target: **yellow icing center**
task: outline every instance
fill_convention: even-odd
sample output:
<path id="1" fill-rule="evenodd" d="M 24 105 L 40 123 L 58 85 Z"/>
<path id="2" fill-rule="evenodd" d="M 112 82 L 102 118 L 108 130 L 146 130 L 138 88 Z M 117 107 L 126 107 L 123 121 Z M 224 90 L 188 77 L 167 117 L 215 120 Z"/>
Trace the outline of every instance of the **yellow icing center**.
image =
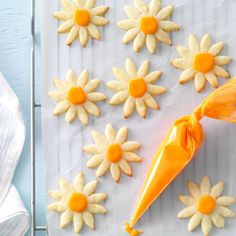
<path id="1" fill-rule="evenodd" d="M 84 26 L 83 27 L 87 26 L 90 22 L 90 15 L 88 11 L 84 9 L 79 9 L 75 10 L 73 17 L 74 21 L 80 26 Z"/>
<path id="2" fill-rule="evenodd" d="M 195 55 L 194 60 L 194 69 L 197 71 L 201 72 L 206 73 L 212 70 L 214 66 L 215 62 L 215 59 L 213 55 L 209 53 L 199 53 Z"/>
<path id="3" fill-rule="evenodd" d="M 197 209 L 200 213 L 208 215 L 212 213 L 214 211 L 216 204 L 215 199 L 212 197 L 208 195 L 204 196 L 201 196 L 198 201 L 197 204 Z"/>
<path id="4" fill-rule="evenodd" d="M 146 92 L 147 91 L 147 87 L 146 83 L 143 78 L 138 78 L 130 80 L 129 85 L 129 93 L 132 97 L 139 98 L 143 96 Z"/>
<path id="5" fill-rule="evenodd" d="M 108 146 L 107 151 L 107 159 L 110 161 L 108 162 L 115 163 L 119 162 L 122 158 L 123 151 L 119 144 L 112 144 Z"/>
<path id="6" fill-rule="evenodd" d="M 158 22 L 156 18 L 152 16 L 145 16 L 140 19 L 140 28 L 144 34 L 148 35 L 149 34 L 155 34 L 158 30 L 159 26 Z"/>
<path id="7" fill-rule="evenodd" d="M 75 105 L 79 105 L 84 103 L 87 99 L 87 96 L 83 89 L 80 87 L 74 87 L 70 88 L 67 94 L 67 98 L 71 104 Z"/>
<path id="8" fill-rule="evenodd" d="M 81 193 L 73 193 L 70 198 L 68 202 L 68 206 L 69 208 L 72 212 L 76 212 L 79 213 L 84 211 L 87 207 L 87 199 L 85 195 Z"/>

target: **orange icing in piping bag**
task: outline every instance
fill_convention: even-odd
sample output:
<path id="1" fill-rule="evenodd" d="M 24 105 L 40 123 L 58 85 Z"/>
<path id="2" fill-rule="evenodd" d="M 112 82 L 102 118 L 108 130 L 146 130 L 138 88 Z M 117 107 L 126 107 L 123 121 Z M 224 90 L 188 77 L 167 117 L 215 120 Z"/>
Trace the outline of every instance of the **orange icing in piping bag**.
<path id="1" fill-rule="evenodd" d="M 212 118 L 226 121 L 236 123 L 236 78 L 229 81 L 211 93 L 193 113 L 193 115 L 185 116 L 175 121 L 164 140 L 157 151 L 149 170 L 144 185 L 140 194 L 136 208 L 128 226 L 132 229 L 132 228 L 138 220 L 151 205 L 186 166 L 191 161 L 203 142 L 205 134 L 199 121 L 205 116 Z"/>
<path id="2" fill-rule="evenodd" d="M 143 233 L 143 231 L 141 231 L 131 228 L 129 224 L 127 222 L 125 225 L 125 231 L 131 236 L 137 236 Z"/>

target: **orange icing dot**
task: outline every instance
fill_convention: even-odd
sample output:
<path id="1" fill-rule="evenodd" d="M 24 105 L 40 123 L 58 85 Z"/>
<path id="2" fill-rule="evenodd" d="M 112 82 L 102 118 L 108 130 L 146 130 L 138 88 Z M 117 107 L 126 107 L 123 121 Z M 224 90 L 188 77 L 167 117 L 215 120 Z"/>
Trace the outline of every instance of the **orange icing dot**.
<path id="1" fill-rule="evenodd" d="M 125 226 L 125 231 L 131 236 L 137 236 L 141 234 L 143 232 L 135 229 L 132 229 L 128 223 L 126 223 Z"/>
<path id="2" fill-rule="evenodd" d="M 146 92 L 147 90 L 147 86 L 145 81 L 143 81 L 145 80 L 141 78 L 138 78 L 130 80 L 129 85 L 129 92 L 132 97 L 139 98 L 143 96 Z"/>
<path id="3" fill-rule="evenodd" d="M 67 94 L 67 98 L 71 104 L 75 105 L 79 105 L 83 103 L 87 100 L 87 96 L 83 89 L 80 87 L 74 87 L 70 88 Z"/>
<path id="4" fill-rule="evenodd" d="M 194 69 L 197 71 L 201 72 L 206 73 L 212 70 L 214 66 L 215 62 L 215 59 L 213 55 L 209 53 L 199 53 L 195 55 L 194 60 Z"/>
<path id="5" fill-rule="evenodd" d="M 197 208 L 200 213 L 208 215 L 212 213 L 215 208 L 216 204 L 215 199 L 212 197 L 208 195 L 204 196 L 201 196 L 198 201 L 197 206 Z"/>
<path id="6" fill-rule="evenodd" d="M 88 11 L 84 9 L 77 9 L 74 13 L 73 18 L 76 23 L 80 26 L 87 26 L 90 22 L 90 15 Z"/>
<path id="7" fill-rule="evenodd" d="M 87 205 L 87 199 L 85 195 L 81 193 L 73 193 L 70 198 L 68 204 L 69 209 L 73 212 L 82 212 L 86 209 Z"/>
<path id="8" fill-rule="evenodd" d="M 120 161 L 122 157 L 123 151 L 119 144 L 112 144 L 108 146 L 107 151 L 107 158 L 110 162 L 115 163 L 119 162 Z"/>
<path id="9" fill-rule="evenodd" d="M 155 34 L 158 30 L 159 26 L 158 22 L 156 18 L 152 16 L 145 16 L 140 19 L 140 28 L 144 34 Z"/>

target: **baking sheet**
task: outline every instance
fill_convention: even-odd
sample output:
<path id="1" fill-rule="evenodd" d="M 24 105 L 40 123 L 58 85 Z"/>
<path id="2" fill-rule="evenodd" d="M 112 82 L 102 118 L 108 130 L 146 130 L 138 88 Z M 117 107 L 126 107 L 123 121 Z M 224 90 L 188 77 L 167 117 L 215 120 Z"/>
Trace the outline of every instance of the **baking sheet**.
<path id="1" fill-rule="evenodd" d="M 86 168 L 86 162 L 90 157 L 82 152 L 82 147 L 93 142 L 91 135 L 91 130 L 97 130 L 103 132 L 107 123 L 113 124 L 116 129 L 124 125 L 129 126 L 129 139 L 138 141 L 143 145 L 139 153 L 143 158 L 143 162 L 138 164 L 132 164 L 134 177 L 130 178 L 123 175 L 119 184 L 115 184 L 108 174 L 101 178 L 97 191 L 106 192 L 110 197 L 104 204 L 109 211 L 106 216 L 96 215 L 96 231 L 91 231 L 84 227 L 80 234 L 89 236 L 117 236 L 126 235 L 123 229 L 123 224 L 131 217 L 142 185 L 153 157 L 159 144 L 176 118 L 188 114 L 213 90 L 208 84 L 203 93 L 199 94 L 195 91 L 193 83 L 189 83 L 183 86 L 178 84 L 178 78 L 180 71 L 174 69 L 170 64 L 170 60 L 177 57 L 175 49 L 162 44 L 155 55 L 150 55 L 145 48 L 138 54 L 132 51 L 132 44 L 125 45 L 121 42 L 124 32 L 116 27 L 116 22 L 126 18 L 123 11 L 123 5 L 128 4 L 132 5 L 134 1 L 112 0 L 96 1 L 100 5 L 110 5 L 110 10 L 105 16 L 110 20 L 110 24 L 102 29 L 102 41 L 90 41 L 83 50 L 78 42 L 73 43 L 72 48 L 65 45 L 66 35 L 57 35 L 58 22 L 51 17 L 52 13 L 59 10 L 59 4 L 57 0 L 50 1 L 42 0 L 41 10 L 43 82 L 42 89 L 42 110 L 43 156 L 46 168 L 46 190 L 57 189 L 57 178 L 61 176 L 71 180 L 80 171 L 84 172 L 87 181 L 95 179 L 95 171 Z M 100 118 L 92 118 L 89 125 L 85 127 L 81 126 L 78 120 L 69 125 L 64 121 L 64 116 L 55 117 L 51 114 L 55 104 L 47 95 L 48 91 L 54 90 L 52 81 L 56 77 L 65 78 L 67 70 L 71 68 L 79 72 L 86 67 L 89 71 L 90 79 L 99 77 L 103 82 L 99 89 L 110 97 L 113 93 L 106 89 L 104 82 L 115 79 L 111 70 L 112 66 L 124 67 L 124 62 L 127 57 L 133 58 L 138 65 L 148 58 L 151 62 L 151 70 L 162 70 L 163 74 L 158 84 L 168 88 L 168 94 L 157 98 L 161 107 L 160 111 L 149 111 L 147 119 L 143 119 L 136 114 L 126 120 L 122 118 L 122 110 L 123 106 L 113 107 L 104 102 L 99 105 L 103 114 Z M 145 235 L 149 236 L 156 235 L 174 236 L 179 235 L 202 235 L 200 228 L 193 233 L 187 231 L 188 220 L 178 220 L 175 215 L 184 207 L 175 197 L 181 193 L 186 193 L 186 181 L 190 179 L 199 182 L 204 175 L 208 175 L 214 184 L 223 179 L 226 183 L 224 193 L 228 195 L 236 195 L 235 175 L 236 159 L 236 125 L 204 118 L 202 122 L 206 135 L 206 140 L 196 157 L 175 181 L 166 190 L 142 218 L 137 226 L 145 231 Z M 236 55 L 235 41 L 236 37 L 235 27 L 236 23 L 236 0 L 163 0 L 162 7 L 172 3 L 175 7 L 172 20 L 181 25 L 181 31 L 172 34 L 173 45 L 187 45 L 187 38 L 190 33 L 194 33 L 201 38 L 204 33 L 211 33 L 213 42 L 223 41 L 226 45 L 222 55 L 228 55 L 235 59 Z M 47 215 L 48 231 L 50 236 L 65 236 L 74 235 L 72 225 L 64 230 L 59 229 L 59 215 L 48 211 Z M 216 235 L 236 235 L 236 227 L 235 220 L 228 219 L 226 223 L 226 228 L 222 230 L 213 229 L 212 234 Z M 235 62 L 233 61 L 228 68 L 232 75 L 236 74 Z M 49 198 L 48 203 L 53 202 Z M 219 81 L 224 82 L 224 78 Z"/>

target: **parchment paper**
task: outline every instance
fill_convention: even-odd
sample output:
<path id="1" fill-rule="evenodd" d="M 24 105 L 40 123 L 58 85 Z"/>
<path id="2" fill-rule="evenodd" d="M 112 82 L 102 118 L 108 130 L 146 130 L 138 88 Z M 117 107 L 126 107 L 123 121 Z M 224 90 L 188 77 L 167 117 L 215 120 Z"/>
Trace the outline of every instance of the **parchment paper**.
<path id="1" fill-rule="evenodd" d="M 204 91 L 200 94 L 195 91 L 193 82 L 183 85 L 178 84 L 179 71 L 170 66 L 170 60 L 177 57 L 174 45 L 187 45 L 188 35 L 193 32 L 200 38 L 206 33 L 211 33 L 213 43 L 221 41 L 226 43 L 222 55 L 228 55 L 235 59 L 236 55 L 235 41 L 236 37 L 236 0 L 162 0 L 162 7 L 172 3 L 175 7 L 172 20 L 181 25 L 181 31 L 172 34 L 173 46 L 159 45 L 156 55 L 150 55 L 146 49 L 137 54 L 132 49 L 132 44 L 123 45 L 121 41 L 124 34 L 116 25 L 118 21 L 126 18 L 123 11 L 123 5 L 127 4 L 132 5 L 134 1 L 114 0 L 96 1 L 100 4 L 110 5 L 110 10 L 106 16 L 111 23 L 102 30 L 102 41 L 90 41 L 86 48 L 81 48 L 79 42 L 75 42 L 71 47 L 65 46 L 66 35 L 57 35 L 58 22 L 50 16 L 60 8 L 57 0 L 42 0 L 41 18 L 42 32 L 42 70 L 43 74 L 42 99 L 43 155 L 46 168 L 46 190 L 57 189 L 57 178 L 61 176 L 72 180 L 79 171 L 83 171 L 87 182 L 95 178 L 95 171 L 86 168 L 86 162 L 90 157 L 82 152 L 82 146 L 92 144 L 91 131 L 96 130 L 103 132 L 107 123 L 112 123 L 116 129 L 126 124 L 129 129 L 129 138 L 140 142 L 142 147 L 139 153 L 143 158 L 143 162 L 138 164 L 132 164 L 134 177 L 130 178 L 123 175 L 119 184 L 114 183 L 108 173 L 105 177 L 101 177 L 98 191 L 105 192 L 110 196 L 104 205 L 110 212 L 104 216 L 96 215 L 96 230 L 92 231 L 84 227 L 80 235 L 91 236 L 117 236 L 126 235 L 123 229 L 123 225 L 132 215 L 140 191 L 154 154 L 175 119 L 192 112 L 195 107 L 213 90 L 208 84 Z M 134 59 L 139 66 L 146 59 L 151 60 L 151 70 L 162 70 L 163 74 L 158 84 L 168 88 L 168 94 L 157 98 L 161 107 L 161 111 L 149 111 L 147 119 L 143 119 L 136 114 L 127 120 L 123 119 L 122 112 L 123 106 L 113 107 L 104 102 L 99 104 L 103 114 L 100 118 L 92 118 L 89 125 L 85 127 L 80 124 L 78 120 L 69 126 L 64 120 L 64 116 L 57 117 L 51 116 L 55 104 L 47 95 L 48 91 L 54 90 L 52 81 L 56 77 L 65 78 L 67 70 L 71 68 L 79 72 L 86 67 L 89 71 L 90 79 L 99 77 L 103 82 L 115 79 L 111 70 L 112 66 L 124 67 L 124 62 L 127 57 Z M 236 161 L 236 125 L 205 118 L 202 122 L 206 135 L 204 144 L 194 160 L 152 206 L 142 218 L 137 226 L 145 231 L 144 235 L 150 236 L 159 235 L 171 236 L 196 235 L 203 235 L 200 228 L 193 233 L 187 231 L 188 220 L 180 220 L 176 218 L 177 213 L 184 207 L 177 199 L 178 194 L 187 193 L 186 182 L 189 179 L 199 182 L 204 175 L 208 175 L 214 184 L 222 179 L 226 182 L 224 194 L 229 195 L 236 195 L 235 175 Z M 65 236 L 74 235 L 72 225 L 64 230 L 59 230 L 59 214 L 48 212 L 47 217 L 49 236 Z M 212 234 L 216 236 L 221 235 L 236 235 L 236 220 L 228 219 L 226 223 L 226 228 L 221 230 L 213 229 Z M 102 83 L 99 90 L 111 97 L 112 93 Z M 235 60 L 228 68 L 232 75 L 236 74 Z M 225 82 L 224 79 L 220 79 L 221 83 Z M 48 203 L 53 202 L 49 198 Z"/>

